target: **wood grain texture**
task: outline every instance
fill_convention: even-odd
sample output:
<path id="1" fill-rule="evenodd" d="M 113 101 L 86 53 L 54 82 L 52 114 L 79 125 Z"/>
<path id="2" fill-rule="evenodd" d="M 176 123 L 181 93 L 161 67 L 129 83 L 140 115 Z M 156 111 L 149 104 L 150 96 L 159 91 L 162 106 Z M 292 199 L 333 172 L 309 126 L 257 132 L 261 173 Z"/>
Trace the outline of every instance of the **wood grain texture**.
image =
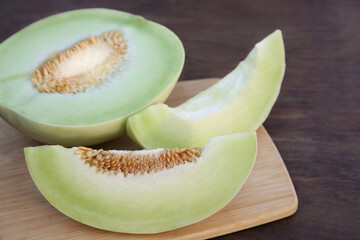
<path id="1" fill-rule="evenodd" d="M 221 240 L 246 239 L 342 239 L 359 239 L 360 233 L 360 99 L 360 25 L 360 0 L 331 0 L 301 1 L 277 0 L 157 0 L 153 1 L 139 0 L 74 0 L 70 1 L 48 0 L 0 0 L 0 41 L 4 40 L 17 31 L 35 21 L 52 14 L 74 9 L 94 7 L 103 7 L 132 12 L 167 26 L 177 34 L 184 44 L 186 55 L 185 67 L 180 80 L 223 76 L 235 67 L 246 55 L 255 43 L 277 28 L 282 30 L 285 42 L 287 67 L 281 93 L 265 125 L 280 152 L 292 177 L 299 200 L 299 208 L 296 214 L 290 218 L 220 237 Z M 8 148 L 17 142 L 12 142 L 0 148 Z M 0 161 L 9 162 L 5 157 L 0 156 Z M 17 155 L 9 149 L 11 154 Z"/>
<path id="2" fill-rule="evenodd" d="M 79 223 L 61 214 L 47 202 L 36 188 L 27 170 L 23 154 L 23 147 L 41 145 L 41 144 L 22 135 L 0 120 L 0 131 L 5 134 L 0 135 L 0 153 L 1 159 L 0 166 L 0 239 L 61 239 L 88 238 L 105 239 L 110 238 L 125 239 L 203 239 L 221 235 L 248 228 L 283 218 L 293 214 L 297 209 L 298 201 L 293 185 L 283 161 L 274 144 L 264 128 L 262 126 L 258 131 L 258 154 L 254 169 L 239 194 L 222 210 L 209 218 L 190 226 L 161 234 L 149 235 L 135 235 L 114 233 L 95 229 Z M 170 105 L 177 105 L 192 96 L 215 83 L 217 79 L 179 82 L 167 102 Z M 119 139 L 96 146 L 96 148 L 111 149 L 138 149 L 138 146 L 125 136 Z"/>

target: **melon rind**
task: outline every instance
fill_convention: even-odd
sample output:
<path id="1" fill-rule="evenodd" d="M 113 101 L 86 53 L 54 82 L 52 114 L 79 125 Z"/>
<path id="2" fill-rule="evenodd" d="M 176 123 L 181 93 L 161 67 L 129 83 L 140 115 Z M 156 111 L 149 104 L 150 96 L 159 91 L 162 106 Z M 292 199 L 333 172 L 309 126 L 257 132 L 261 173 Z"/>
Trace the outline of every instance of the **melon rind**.
<path id="1" fill-rule="evenodd" d="M 245 59 L 230 73 L 211 87 L 175 108 L 171 108 L 164 104 L 153 105 L 130 117 L 127 122 L 127 134 L 136 142 L 145 148 L 149 149 L 162 147 L 167 148 L 181 148 L 203 146 L 212 137 L 239 132 L 255 131 L 265 120 L 269 114 L 279 94 L 285 70 L 285 56 L 284 45 L 281 31 L 277 30 L 257 44 Z"/>
<path id="2" fill-rule="evenodd" d="M 221 209 L 237 194 L 249 175 L 254 164 L 256 156 L 256 133 L 238 133 L 214 138 L 206 145 L 202 154 L 195 163 L 188 163 L 154 173 L 123 176 L 123 174 L 114 175 L 113 173 L 96 173 L 96 168 L 87 166 L 74 152 L 76 148 L 66 148 L 59 146 L 51 146 L 29 147 L 24 149 L 27 166 L 37 187 L 43 195 L 53 206 L 66 215 L 82 223 L 98 228 L 111 231 L 129 233 L 157 233 L 167 231 L 189 225 L 208 217 Z"/>

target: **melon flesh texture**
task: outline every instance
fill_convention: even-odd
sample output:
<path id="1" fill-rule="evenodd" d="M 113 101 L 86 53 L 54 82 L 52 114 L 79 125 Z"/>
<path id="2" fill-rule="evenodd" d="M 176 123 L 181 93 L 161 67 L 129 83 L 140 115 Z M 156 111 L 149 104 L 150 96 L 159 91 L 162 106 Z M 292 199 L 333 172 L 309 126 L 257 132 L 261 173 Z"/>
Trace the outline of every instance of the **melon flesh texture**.
<path id="1" fill-rule="evenodd" d="M 196 163 L 188 163 L 154 173 L 139 175 L 129 175 L 125 177 L 121 174 L 115 175 L 111 172 L 101 173 L 96 173 L 96 168 L 85 164 L 79 156 L 74 154 L 76 148 L 69 149 L 58 146 L 46 146 L 25 148 L 26 162 L 31 175 L 36 185 L 45 198 L 56 208 L 66 215 L 80 222 L 94 227 L 111 231 L 129 233 L 158 233 L 186 226 L 199 221 L 213 214 L 225 206 L 238 192 L 246 180 L 254 164 L 256 156 L 256 133 L 237 133 L 230 135 L 217 137 L 208 142 Z"/>
<path id="2" fill-rule="evenodd" d="M 115 138 L 124 133 L 127 118 L 131 115 L 151 104 L 164 102 L 174 87 L 183 67 L 184 59 L 184 50 L 181 42 L 175 34 L 165 27 L 138 16 L 123 12 L 105 9 L 86 9 L 57 14 L 34 23 L 15 34 L 0 44 L 0 116 L 5 119 L 8 123 L 25 134 L 41 142 L 68 146 L 89 145 L 103 142 Z M 114 73 L 98 85 L 84 92 L 73 94 L 49 93 L 40 93 L 33 85 L 31 78 L 35 70 L 46 60 L 53 57 L 57 53 L 69 48 L 78 42 L 88 38 L 90 34 L 98 37 L 105 32 L 120 30 L 128 47 L 122 63 Z M 92 59 L 86 58 L 78 64 L 92 62 Z"/>
<path id="3" fill-rule="evenodd" d="M 277 30 L 256 45 L 246 58 L 230 73 L 213 86 L 190 99 L 178 107 L 171 108 L 164 104 L 159 104 L 151 106 L 129 118 L 127 124 L 127 133 L 137 143 L 147 149 L 162 147 L 167 148 L 181 148 L 203 146 L 212 137 L 238 132 L 255 131 L 265 120 L 269 114 L 278 96 L 285 70 L 285 59 L 284 48 L 281 31 Z"/>

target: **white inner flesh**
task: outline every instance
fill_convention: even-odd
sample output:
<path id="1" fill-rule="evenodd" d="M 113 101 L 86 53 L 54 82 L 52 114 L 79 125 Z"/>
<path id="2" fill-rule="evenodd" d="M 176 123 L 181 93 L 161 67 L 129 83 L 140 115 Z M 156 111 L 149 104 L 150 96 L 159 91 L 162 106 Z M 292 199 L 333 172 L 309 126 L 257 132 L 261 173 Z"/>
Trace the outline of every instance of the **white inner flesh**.
<path id="1" fill-rule="evenodd" d="M 225 109 L 230 106 L 230 103 L 234 102 L 234 98 L 236 98 L 240 95 L 239 92 L 243 90 L 246 86 L 248 78 L 247 79 L 246 73 L 248 66 L 244 63 L 242 63 L 242 72 L 238 70 L 241 68 L 237 67 L 220 81 L 211 87 L 185 102 L 174 109 L 176 111 L 180 111 L 183 116 L 187 118 L 194 118 L 201 117 L 215 113 L 220 110 Z"/>
<path id="2" fill-rule="evenodd" d="M 157 159 L 158 158 L 161 152 L 165 150 L 162 148 L 157 148 L 159 149 L 147 150 L 137 150 L 133 151 L 115 150 L 109 150 L 109 152 L 114 154 L 123 155 L 127 154 L 132 153 L 133 156 L 145 156 L 149 155 L 150 156 L 154 155 Z M 195 154 L 194 157 L 196 157 Z"/>
<path id="3" fill-rule="evenodd" d="M 90 72 L 94 71 L 98 66 L 107 61 L 107 59 L 112 57 L 115 53 L 112 47 L 108 43 L 104 42 L 100 42 L 96 44 L 90 45 L 78 51 L 72 55 L 63 62 L 59 64 L 57 73 L 64 77 L 69 77 L 78 75 L 83 73 Z"/>

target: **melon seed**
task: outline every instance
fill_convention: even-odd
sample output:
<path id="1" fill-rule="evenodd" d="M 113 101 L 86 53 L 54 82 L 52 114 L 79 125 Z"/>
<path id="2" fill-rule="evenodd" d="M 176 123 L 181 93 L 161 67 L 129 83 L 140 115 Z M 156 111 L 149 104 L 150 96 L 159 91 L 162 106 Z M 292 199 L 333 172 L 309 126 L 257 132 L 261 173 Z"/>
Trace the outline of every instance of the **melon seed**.
<path id="1" fill-rule="evenodd" d="M 196 159 L 200 157 L 202 152 L 202 148 L 187 148 L 179 150 L 180 149 L 166 149 L 160 150 L 157 157 L 155 154 L 137 154 L 136 151 L 132 152 L 131 151 L 120 154 L 118 153 L 113 153 L 109 151 L 105 151 L 102 149 L 96 150 L 84 147 L 79 147 L 74 153 L 80 155 L 80 159 L 84 160 L 86 164 L 97 168 L 97 172 L 112 172 L 116 175 L 121 171 L 125 177 L 130 174 L 134 174 L 135 175 L 139 173 L 142 175 L 145 173 L 157 172 L 165 169 L 169 169 L 187 162 L 192 163 L 196 163 Z"/>
<path id="2" fill-rule="evenodd" d="M 108 76 L 113 73 L 116 68 L 120 63 L 127 50 L 127 44 L 121 35 L 121 31 L 106 32 L 100 36 L 96 37 L 90 34 L 89 38 L 79 42 L 73 46 L 59 53 L 54 57 L 41 64 L 35 71 L 31 79 L 35 88 L 40 92 L 49 93 L 71 93 L 84 92 L 89 88 L 98 84 Z"/>

